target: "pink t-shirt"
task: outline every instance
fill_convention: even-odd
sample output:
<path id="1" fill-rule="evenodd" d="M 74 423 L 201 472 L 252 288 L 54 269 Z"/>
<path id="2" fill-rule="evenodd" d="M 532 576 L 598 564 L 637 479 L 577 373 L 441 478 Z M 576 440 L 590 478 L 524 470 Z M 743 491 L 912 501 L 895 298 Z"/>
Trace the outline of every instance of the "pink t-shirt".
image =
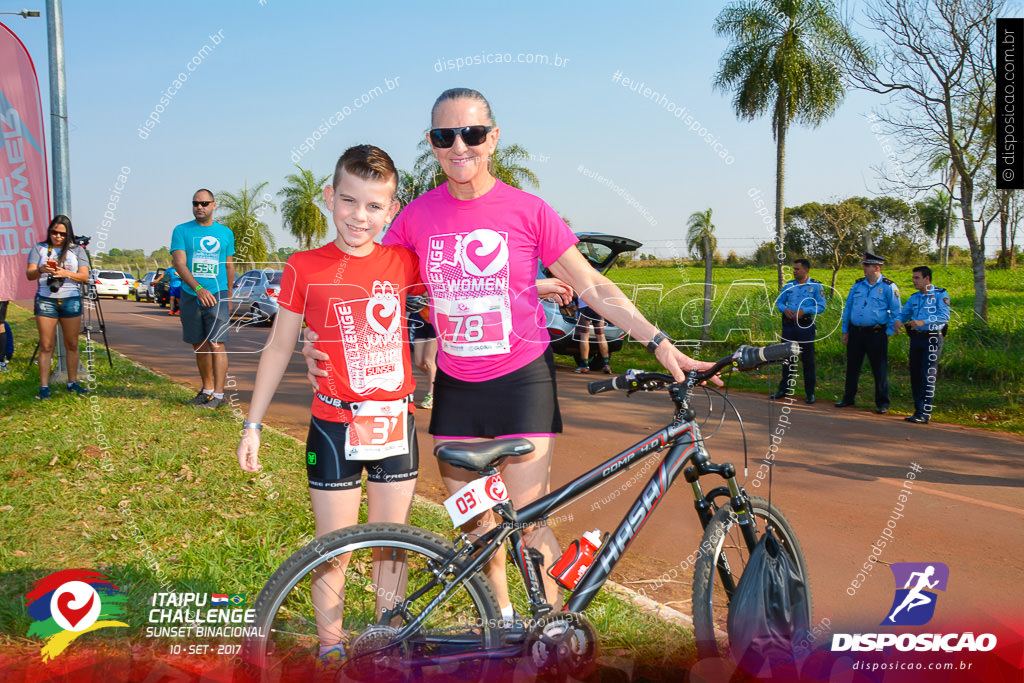
<path id="1" fill-rule="evenodd" d="M 478 382 L 502 376 L 523 367 L 540 356 L 549 343 L 544 314 L 535 289 L 539 260 L 548 267 L 579 240 L 556 212 L 541 199 L 498 181 L 485 195 L 468 201 L 454 199 L 444 184 L 418 198 L 399 214 L 382 243 L 407 247 L 419 255 L 421 277 L 429 288 L 432 301 L 430 315 L 439 339 L 438 365 L 444 372 L 460 380 Z"/>

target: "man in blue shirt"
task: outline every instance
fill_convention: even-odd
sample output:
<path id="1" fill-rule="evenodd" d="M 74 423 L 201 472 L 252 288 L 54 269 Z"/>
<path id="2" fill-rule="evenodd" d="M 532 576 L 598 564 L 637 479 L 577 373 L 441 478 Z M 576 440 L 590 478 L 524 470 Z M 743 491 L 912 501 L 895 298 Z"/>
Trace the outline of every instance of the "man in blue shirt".
<path id="1" fill-rule="evenodd" d="M 877 413 L 884 414 L 888 412 L 890 401 L 888 378 L 887 353 L 889 337 L 897 333 L 902 326 L 899 316 L 901 308 L 899 290 L 894 282 L 881 276 L 881 268 L 886 259 L 866 252 L 862 261 L 864 277 L 855 282 L 848 295 L 842 317 L 842 343 L 847 346 L 847 362 L 844 394 L 842 400 L 836 403 L 836 407 L 853 406 L 858 386 L 859 376 L 865 355 L 869 359 L 875 383 L 875 401 Z"/>
<path id="2" fill-rule="evenodd" d="M 213 193 L 206 189 L 200 189 L 194 194 L 192 203 L 194 220 L 177 226 L 173 230 L 170 247 L 175 272 L 181 280 L 180 315 L 183 332 L 183 340 L 193 346 L 202 382 L 202 390 L 188 403 L 213 409 L 224 403 L 224 392 L 228 363 L 225 345 L 228 340 L 230 317 L 228 284 L 234 281 L 233 255 L 235 251 L 234 236 L 229 228 L 212 220 L 216 204 Z"/>
<path id="3" fill-rule="evenodd" d="M 785 284 L 775 304 L 782 315 L 782 341 L 795 341 L 800 343 L 806 400 L 809 405 L 815 403 L 815 382 L 816 376 L 814 342 L 816 335 L 815 317 L 825 311 L 826 305 L 822 283 L 808 276 L 810 263 L 807 259 L 795 259 L 793 267 L 794 279 Z M 796 380 L 789 362 L 783 364 L 782 377 L 778 391 L 770 397 L 777 400 L 794 392 Z"/>
<path id="4" fill-rule="evenodd" d="M 909 360 L 912 390 L 915 406 L 914 414 L 904 419 L 909 422 L 927 425 L 933 407 L 938 361 L 942 350 L 943 340 L 950 318 L 950 298 L 945 289 L 933 286 L 931 281 L 932 271 L 928 266 L 914 267 L 912 278 L 916 291 L 903 306 L 900 315 L 910 337 Z"/>

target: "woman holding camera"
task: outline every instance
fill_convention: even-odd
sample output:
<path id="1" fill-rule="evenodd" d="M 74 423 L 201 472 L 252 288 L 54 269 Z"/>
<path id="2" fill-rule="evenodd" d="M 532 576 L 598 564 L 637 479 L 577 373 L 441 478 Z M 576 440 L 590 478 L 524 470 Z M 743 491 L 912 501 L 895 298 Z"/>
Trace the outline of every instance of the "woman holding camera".
<path id="1" fill-rule="evenodd" d="M 30 250 L 26 274 L 29 280 L 38 280 L 39 284 L 33 305 L 39 334 L 39 363 L 40 384 L 39 399 L 48 399 L 51 395 L 49 381 L 58 321 L 61 326 L 65 346 L 68 377 L 67 390 L 79 394 L 89 393 L 77 383 L 79 362 L 78 337 L 82 312 L 82 300 L 78 284 L 88 282 L 88 259 L 83 249 L 75 243 L 71 221 L 67 216 L 57 215 L 50 223 L 45 241 L 37 244 Z"/>

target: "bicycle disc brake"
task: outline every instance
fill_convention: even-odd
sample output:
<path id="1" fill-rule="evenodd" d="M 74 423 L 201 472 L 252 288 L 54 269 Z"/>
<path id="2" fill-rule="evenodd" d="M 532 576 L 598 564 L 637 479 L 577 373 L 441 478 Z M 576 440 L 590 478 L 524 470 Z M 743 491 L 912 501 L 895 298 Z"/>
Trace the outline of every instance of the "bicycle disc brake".
<path id="1" fill-rule="evenodd" d="M 594 666 L 597 647 L 597 632 L 586 617 L 580 613 L 566 612 L 546 615 L 537 621 L 524 646 L 523 656 L 540 680 L 563 680 L 570 675 L 576 678 L 585 678 Z"/>

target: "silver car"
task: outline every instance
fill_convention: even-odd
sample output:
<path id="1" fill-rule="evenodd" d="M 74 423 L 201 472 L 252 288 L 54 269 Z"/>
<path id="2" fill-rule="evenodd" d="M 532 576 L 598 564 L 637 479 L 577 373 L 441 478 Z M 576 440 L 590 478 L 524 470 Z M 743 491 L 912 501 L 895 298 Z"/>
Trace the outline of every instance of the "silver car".
<path id="1" fill-rule="evenodd" d="M 234 310 L 246 312 L 252 322 L 264 322 L 271 325 L 279 309 L 278 299 L 281 289 L 282 270 L 265 269 L 245 271 L 236 281 L 230 300 Z"/>
<path id="2" fill-rule="evenodd" d="M 572 356 L 578 366 L 580 364 L 579 343 L 575 336 L 575 331 L 578 315 L 575 303 L 565 306 L 546 300 L 541 303 L 545 314 L 545 323 L 550 336 L 551 349 L 558 354 Z M 612 265 L 620 254 L 639 249 L 643 244 L 633 239 L 606 234 L 585 232 L 576 234 L 580 241 L 576 246 L 596 270 L 604 274 Z M 621 350 L 626 335 L 623 331 L 610 323 L 605 322 L 605 336 L 611 353 Z M 593 326 L 589 327 L 591 356 L 589 360 L 592 370 L 600 369 L 600 360 Z M 538 277 L 553 277 L 548 270 L 541 268 Z"/>

